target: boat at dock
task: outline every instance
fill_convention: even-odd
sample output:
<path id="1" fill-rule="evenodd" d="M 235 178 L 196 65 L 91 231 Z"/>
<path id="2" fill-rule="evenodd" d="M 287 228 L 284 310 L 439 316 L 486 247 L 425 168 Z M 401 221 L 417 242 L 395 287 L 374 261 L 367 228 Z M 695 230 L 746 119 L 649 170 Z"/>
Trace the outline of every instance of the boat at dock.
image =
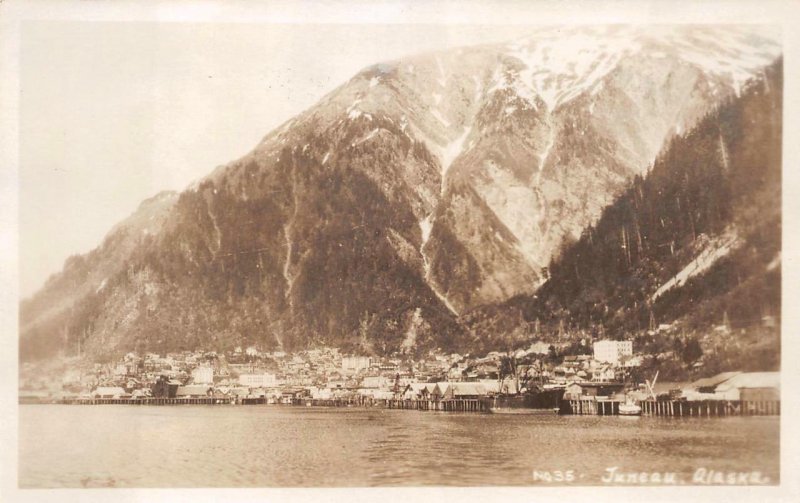
<path id="1" fill-rule="evenodd" d="M 632 402 L 627 402 L 623 403 L 620 403 L 618 407 L 618 414 L 625 416 L 638 416 L 642 414 L 642 409 L 639 405 Z"/>

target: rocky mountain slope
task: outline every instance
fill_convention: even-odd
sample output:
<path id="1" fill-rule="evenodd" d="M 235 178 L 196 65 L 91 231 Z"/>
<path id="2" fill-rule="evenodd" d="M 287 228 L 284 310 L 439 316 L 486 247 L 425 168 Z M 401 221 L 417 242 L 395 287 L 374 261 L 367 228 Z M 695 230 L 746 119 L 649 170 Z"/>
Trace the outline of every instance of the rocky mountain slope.
<path id="1" fill-rule="evenodd" d="M 703 363 L 700 371 L 706 374 L 732 368 L 775 370 L 780 362 L 781 273 L 782 71 L 780 62 L 768 68 L 762 77 L 749 82 L 740 97 L 733 97 L 702 119 L 696 126 L 673 139 L 645 176 L 636 176 L 621 196 L 604 210 L 597 223 L 585 229 L 578 240 L 568 244 L 551 264 L 549 280 L 533 295 L 522 295 L 500 305 L 484 307 L 468 314 L 468 322 L 478 334 L 512 334 L 557 341 L 571 338 L 636 337 L 639 350 L 668 354 L 696 341 L 695 359 L 705 355 L 701 362 L 689 361 L 685 364 Z M 669 377 L 686 378 L 685 369 L 673 368 Z"/>
<path id="2" fill-rule="evenodd" d="M 666 141 L 694 124 L 780 55 L 780 47 L 765 33 L 749 28 L 681 28 L 581 27 L 541 30 L 513 43 L 433 53 L 368 67 L 306 111 L 269 134 L 249 155 L 217 170 L 182 193 L 159 202 L 153 227 L 125 226 L 110 234 L 101 248 L 66 262 L 64 270 L 21 306 L 22 352 L 31 357 L 66 347 L 101 352 L 114 348 L 224 346 L 248 342 L 290 348 L 321 342 L 381 352 L 400 348 L 461 347 L 471 341 L 458 317 L 466 311 L 535 291 L 547 278 L 546 267 L 565 238 L 577 238 L 621 192 L 632 177 L 647 171 Z M 144 206 L 131 220 L 139 223 L 150 210 Z"/>

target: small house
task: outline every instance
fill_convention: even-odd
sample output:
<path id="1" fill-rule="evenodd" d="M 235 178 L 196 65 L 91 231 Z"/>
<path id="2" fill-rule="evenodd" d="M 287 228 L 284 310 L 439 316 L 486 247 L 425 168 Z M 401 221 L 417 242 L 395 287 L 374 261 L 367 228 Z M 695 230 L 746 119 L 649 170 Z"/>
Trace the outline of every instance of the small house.
<path id="1" fill-rule="evenodd" d="M 292 404 L 294 401 L 299 400 L 307 396 L 308 394 L 307 390 L 303 388 L 286 388 L 281 391 L 281 403 L 286 404 Z"/>
<path id="2" fill-rule="evenodd" d="M 593 371 L 591 380 L 594 382 L 611 382 L 615 380 L 616 374 L 615 369 L 612 365 L 604 364 L 598 368 Z"/>
<path id="3" fill-rule="evenodd" d="M 564 396 L 565 399 L 579 399 L 585 397 L 607 397 L 612 396 L 624 388 L 624 383 L 606 382 L 601 383 L 585 381 L 574 381 L 567 385 Z"/>
<path id="4" fill-rule="evenodd" d="M 432 392 L 437 385 L 434 383 L 410 383 L 405 388 L 402 394 L 402 399 L 409 399 L 422 400 L 429 399 Z"/>
<path id="5" fill-rule="evenodd" d="M 576 382 L 571 382 L 566 386 L 565 391 L 563 395 L 564 399 L 580 399 L 583 395 L 583 388 L 580 383 Z"/>
<path id="6" fill-rule="evenodd" d="M 451 384 L 452 383 L 444 381 L 442 382 L 436 383 L 433 389 L 430 393 L 431 399 L 436 400 L 440 400 L 444 398 L 448 391 Z"/>
<path id="7" fill-rule="evenodd" d="M 486 389 L 482 384 L 474 382 L 452 382 L 445 388 L 443 390 L 441 394 L 442 399 L 448 400 L 453 399 L 475 399 L 489 395 Z"/>

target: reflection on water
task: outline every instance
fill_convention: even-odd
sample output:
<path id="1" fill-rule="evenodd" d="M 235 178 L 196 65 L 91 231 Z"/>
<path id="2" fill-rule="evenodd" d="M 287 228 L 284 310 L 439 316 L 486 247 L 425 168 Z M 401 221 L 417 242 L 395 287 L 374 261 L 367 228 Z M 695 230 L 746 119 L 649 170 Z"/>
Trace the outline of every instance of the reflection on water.
<path id="1" fill-rule="evenodd" d="M 26 405 L 20 407 L 19 483 L 21 487 L 235 487 L 422 485 L 528 485 L 545 483 L 534 480 L 533 471 L 574 471 L 577 485 L 601 484 L 607 468 L 618 467 L 619 471 L 678 472 L 688 484 L 697 468 L 706 468 L 724 472 L 759 471 L 777 484 L 779 472 L 779 418 L 738 417 L 703 419 L 630 418 L 620 417 L 462 414 L 396 410 L 333 409 L 268 406 L 176 406 L 168 407 Z"/>

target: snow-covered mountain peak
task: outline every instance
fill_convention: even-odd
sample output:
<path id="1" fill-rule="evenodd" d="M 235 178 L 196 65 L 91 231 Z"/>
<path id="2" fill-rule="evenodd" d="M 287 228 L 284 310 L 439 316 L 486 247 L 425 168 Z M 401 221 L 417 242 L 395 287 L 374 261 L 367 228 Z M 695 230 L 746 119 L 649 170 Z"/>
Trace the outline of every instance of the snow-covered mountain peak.
<path id="1" fill-rule="evenodd" d="M 528 96 L 533 92 L 543 99 L 550 111 L 593 88 L 625 58 L 637 55 L 655 58 L 674 57 L 729 82 L 737 91 L 743 83 L 780 55 L 781 49 L 775 32 L 763 27 L 741 26 L 702 26 L 684 25 L 662 26 L 611 25 L 607 26 L 580 26 L 543 28 L 528 36 L 501 47 L 503 54 L 520 63 L 520 69 L 500 75 L 501 79 L 494 83 L 494 88 L 513 87 L 520 96 Z"/>
<path id="2" fill-rule="evenodd" d="M 666 52 L 671 50 L 682 60 L 703 70 L 707 73 L 729 81 L 738 93 L 745 82 L 761 72 L 763 68 L 773 62 L 782 52 L 778 27 L 744 26 L 716 26 L 712 27 L 684 26 L 670 30 L 662 29 L 650 30 L 643 34 L 643 39 L 659 46 Z M 657 50 L 650 53 L 655 57 L 662 56 Z"/>
<path id="3" fill-rule="evenodd" d="M 560 104 L 566 102 L 591 88 L 604 76 L 610 72 L 625 55 L 637 51 L 640 47 L 637 40 L 629 30 L 617 31 L 608 31 L 593 27 L 585 29 L 550 29 L 507 45 L 504 50 L 506 54 L 522 63 L 522 68 L 517 73 L 504 75 L 505 81 L 499 85 L 515 87 L 521 96 L 529 95 L 529 90 L 534 91 L 547 105 L 550 112 Z"/>

